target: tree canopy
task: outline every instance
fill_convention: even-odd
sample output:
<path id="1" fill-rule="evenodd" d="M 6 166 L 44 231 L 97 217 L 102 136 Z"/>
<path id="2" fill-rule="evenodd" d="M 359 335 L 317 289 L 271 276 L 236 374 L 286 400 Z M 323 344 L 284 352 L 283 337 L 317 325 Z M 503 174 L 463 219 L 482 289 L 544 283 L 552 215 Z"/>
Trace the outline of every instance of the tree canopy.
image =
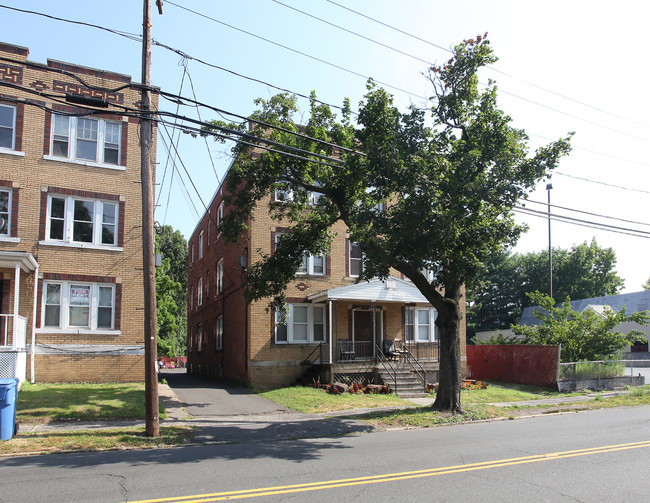
<path id="1" fill-rule="evenodd" d="M 156 235 L 156 251 L 163 256 L 162 265 L 156 269 L 156 292 L 158 335 L 158 354 L 173 357 L 185 355 L 186 349 L 187 284 L 187 263 L 188 251 L 187 244 L 180 231 L 175 231 L 170 225 L 164 225 Z"/>
<path id="2" fill-rule="evenodd" d="M 522 254 L 505 251 L 488 258 L 485 269 L 468 288 L 468 298 L 471 302 L 468 312 L 468 333 L 472 334 L 476 331 L 506 329 L 512 324 L 518 322 L 524 308 L 533 305 L 528 294 L 538 291 L 549 292 L 548 250 Z M 615 272 L 616 256 L 614 249 L 600 247 L 594 238 L 590 243 L 584 242 L 569 249 L 556 248 L 552 249 L 553 263 L 553 291 L 555 299 L 581 299 L 618 294 L 624 285 L 624 280 Z"/>
<path id="3" fill-rule="evenodd" d="M 625 334 L 621 330 L 614 330 L 620 323 L 633 322 L 645 326 L 649 320 L 648 312 L 640 312 L 627 315 L 624 307 L 618 313 L 610 308 L 600 313 L 588 308 L 581 312 L 575 311 L 571 306 L 569 297 L 559 306 L 547 295 L 537 292 L 530 295 L 531 302 L 536 306 L 533 313 L 540 323 L 534 326 L 514 325 L 513 330 L 516 335 L 522 335 L 527 338 L 527 342 L 532 344 L 561 345 L 561 362 L 591 361 L 608 358 L 625 347 L 645 338 L 642 331 L 634 329 Z"/>
<path id="4" fill-rule="evenodd" d="M 359 281 L 386 276 L 392 268 L 408 277 L 439 313 L 436 321 L 440 336 L 439 389 L 434 407 L 441 410 L 460 411 L 460 334 L 464 284 L 476 276 L 489 256 L 515 243 L 525 227 L 516 224 L 511 211 L 515 204 L 558 164 L 559 159 L 570 150 L 568 138 L 557 140 L 528 156 L 527 133 L 510 125 L 512 119 L 497 107 L 497 88 L 491 81 L 485 90 L 479 91 L 477 70 L 496 61 L 487 39 L 480 36 L 454 47 L 452 58 L 445 65 L 431 68 L 428 76 L 433 88 L 432 106 L 428 111 L 412 106 L 404 114 L 396 108 L 391 95 L 370 81 L 354 125 L 347 100 L 340 120 L 312 94 L 311 113 L 305 125 L 297 125 L 295 96 L 280 94 L 266 100 L 258 99 L 247 143 L 272 144 L 272 150 L 259 150 L 259 155 L 251 155 L 250 147 L 241 142 L 235 149 L 239 157 L 227 176 L 232 210 L 221 226 L 227 239 L 237 240 L 260 200 L 278 188 L 292 195 L 286 202 L 270 204 L 270 215 L 289 227 L 272 255 L 262 255 L 246 272 L 246 294 L 249 302 L 269 297 L 277 307 L 285 303 L 284 290 L 293 279 L 304 253 L 327 253 L 334 223 L 341 220 L 347 225 L 350 241 L 358 243 L 364 255 L 364 268 Z M 312 204 L 314 192 L 320 195 L 317 204 Z"/>

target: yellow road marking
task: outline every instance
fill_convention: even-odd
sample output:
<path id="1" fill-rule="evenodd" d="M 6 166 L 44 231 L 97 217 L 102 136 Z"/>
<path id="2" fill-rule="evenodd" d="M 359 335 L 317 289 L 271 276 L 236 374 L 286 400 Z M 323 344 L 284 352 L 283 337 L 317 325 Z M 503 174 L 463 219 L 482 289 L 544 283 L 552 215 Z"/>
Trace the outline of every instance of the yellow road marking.
<path id="1" fill-rule="evenodd" d="M 381 483 L 481 470 L 560 459 L 634 449 L 650 447 L 650 441 L 637 442 L 566 451 L 468 464 L 378 475 L 280 486 L 185 496 L 143 500 L 130 503 L 204 503 L 282 494 L 295 493 L 370 484 Z"/>

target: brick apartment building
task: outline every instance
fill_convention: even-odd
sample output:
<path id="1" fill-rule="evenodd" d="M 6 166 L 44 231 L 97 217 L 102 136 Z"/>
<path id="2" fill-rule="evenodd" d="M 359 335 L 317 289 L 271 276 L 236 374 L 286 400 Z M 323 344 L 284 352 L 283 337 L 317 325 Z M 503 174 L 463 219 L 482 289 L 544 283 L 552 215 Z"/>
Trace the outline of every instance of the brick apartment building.
<path id="1" fill-rule="evenodd" d="M 137 109 L 141 97 L 128 76 L 51 60 L 44 64 L 29 62 L 27 49 L 0 42 L 0 238 L 0 377 L 31 378 L 37 382 L 141 381 L 144 377 L 143 302 L 139 120 L 118 115 L 121 106 Z M 108 101 L 106 113 L 88 115 L 82 105 L 66 102 L 66 94 L 73 99 L 82 97 Z"/>
<path id="2" fill-rule="evenodd" d="M 281 194 L 275 194 L 259 202 L 249 229 L 237 244 L 225 243 L 214 228 L 228 211 L 224 203 L 225 178 L 189 240 L 188 289 L 188 372 L 246 383 L 257 390 L 291 385 L 307 372 L 312 362 L 325 369 L 324 378 L 332 380 L 343 374 L 379 378 L 376 371 L 381 366 L 377 361 L 385 340 L 404 351 L 407 347 L 419 365 L 426 368 L 430 382 L 437 380 L 438 358 L 438 337 L 435 325 L 436 312 L 410 281 L 396 275 L 384 281 L 356 282 L 364 262 L 359 247 L 350 242 L 345 225 L 340 220 L 333 229 L 336 234 L 328 256 L 306 256 L 286 294 L 290 312 L 285 326 L 278 326 L 275 313 L 267 309 L 268 299 L 246 305 L 242 290 L 242 272 L 258 254 L 270 254 L 283 230 L 281 223 L 270 218 L 268 208 L 271 200 L 281 200 Z M 464 311 L 461 332 L 461 358 L 465 369 L 465 315 Z"/>

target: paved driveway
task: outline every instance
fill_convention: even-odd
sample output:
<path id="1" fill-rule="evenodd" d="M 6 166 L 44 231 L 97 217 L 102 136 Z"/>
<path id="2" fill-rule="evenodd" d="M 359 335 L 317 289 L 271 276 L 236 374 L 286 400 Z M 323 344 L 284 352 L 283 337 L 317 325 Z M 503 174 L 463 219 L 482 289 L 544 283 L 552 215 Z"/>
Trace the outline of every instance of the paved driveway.
<path id="1" fill-rule="evenodd" d="M 195 418 L 222 416 L 236 416 L 266 414 L 281 412 L 287 412 L 286 408 L 276 403 L 253 394 L 250 390 L 244 387 L 222 384 L 210 379 L 197 377 L 187 374 L 185 369 L 161 369 L 161 377 L 165 379 L 187 413 Z"/>

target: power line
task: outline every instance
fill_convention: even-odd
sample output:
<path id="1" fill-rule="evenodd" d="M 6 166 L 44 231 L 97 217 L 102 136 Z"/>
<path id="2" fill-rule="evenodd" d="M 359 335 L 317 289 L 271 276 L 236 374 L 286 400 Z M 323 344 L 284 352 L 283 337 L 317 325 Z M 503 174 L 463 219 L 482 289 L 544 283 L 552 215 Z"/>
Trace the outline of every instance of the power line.
<path id="1" fill-rule="evenodd" d="M 551 204 L 550 207 L 583 214 L 587 215 L 592 216 L 634 224 L 646 226 L 650 226 L 650 223 L 630 220 L 589 212 L 572 208 L 561 206 L 555 204 Z M 540 201 L 536 201 L 528 199 L 524 201 L 544 206 L 548 206 L 547 202 Z"/>
<path id="2" fill-rule="evenodd" d="M 355 71 L 315 56 L 279 43 L 272 40 L 234 26 L 207 15 L 167 0 L 167 3 L 181 9 L 214 22 L 245 34 L 289 51 L 303 56 L 326 65 L 356 76 L 362 78 L 367 81 L 370 77 Z M 426 97 L 379 80 L 373 79 L 377 83 L 390 88 L 421 99 L 427 101 Z"/>
<path id="3" fill-rule="evenodd" d="M 628 122 L 646 127 L 650 127 L 649 125 L 621 116 L 570 97 L 552 90 L 546 88 L 534 83 L 529 82 L 514 76 L 497 68 L 492 65 L 488 65 L 488 68 L 498 73 L 516 80 L 559 97 L 583 106 L 616 118 L 624 120 Z M 355 10 L 331 0 L 325 0 L 329 3 L 364 18 L 419 41 L 449 53 L 454 53 L 451 49 L 439 45 L 401 29 Z"/>
<path id="4" fill-rule="evenodd" d="M 551 214 L 551 219 L 557 221 L 599 230 L 629 235 L 643 238 L 650 239 L 650 232 L 609 225 L 560 215 Z M 515 212 L 548 219 L 548 213 L 543 211 L 534 210 L 520 206 L 515 206 L 514 210 Z"/>
<path id="5" fill-rule="evenodd" d="M 556 171 L 552 174 L 555 174 L 579 180 L 601 185 L 614 188 L 620 189 L 628 191 L 632 191 L 641 193 L 650 194 L 650 191 L 641 189 L 627 187 L 594 180 L 589 179 L 568 174 Z"/>

